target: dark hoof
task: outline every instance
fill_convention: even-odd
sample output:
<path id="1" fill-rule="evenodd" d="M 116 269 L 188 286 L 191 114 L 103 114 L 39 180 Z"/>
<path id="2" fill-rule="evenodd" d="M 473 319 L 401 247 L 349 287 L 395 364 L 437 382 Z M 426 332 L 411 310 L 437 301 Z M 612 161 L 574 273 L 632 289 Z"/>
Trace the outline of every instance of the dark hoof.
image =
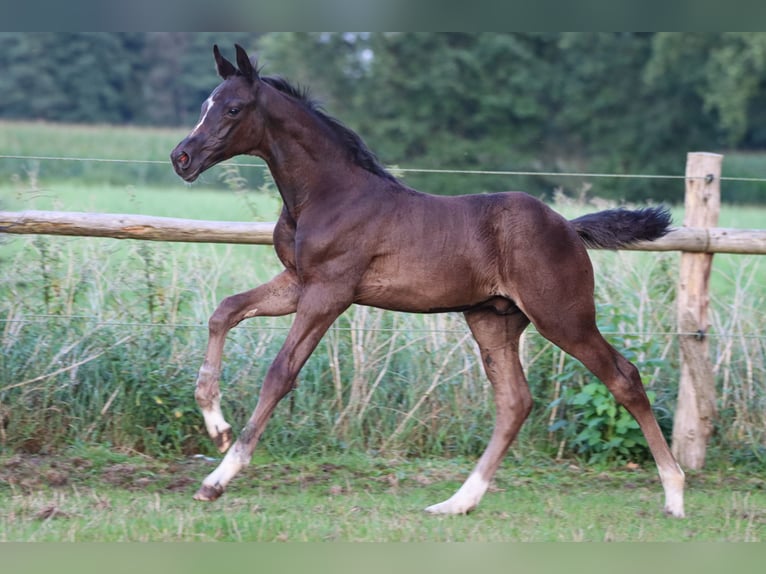
<path id="1" fill-rule="evenodd" d="M 229 449 L 233 442 L 233 432 L 230 426 L 221 432 L 214 438 L 214 442 L 219 452 L 224 453 Z"/>
<path id="2" fill-rule="evenodd" d="M 205 501 L 209 502 L 214 501 L 220 497 L 224 493 L 224 489 L 221 485 L 209 486 L 203 484 L 194 496 L 194 500 L 201 501 Z"/>

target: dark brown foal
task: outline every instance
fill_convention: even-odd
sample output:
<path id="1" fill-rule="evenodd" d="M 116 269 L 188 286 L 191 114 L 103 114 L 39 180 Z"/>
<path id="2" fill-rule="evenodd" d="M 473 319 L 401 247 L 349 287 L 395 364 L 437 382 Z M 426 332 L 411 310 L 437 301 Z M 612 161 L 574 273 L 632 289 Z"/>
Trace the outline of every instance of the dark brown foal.
<path id="1" fill-rule="evenodd" d="M 243 49 L 237 45 L 236 67 L 213 48 L 218 71 L 223 80 L 203 105 L 199 122 L 170 155 L 177 174 L 191 182 L 209 167 L 240 153 L 263 157 L 270 169 L 285 205 L 274 232 L 274 247 L 286 270 L 264 285 L 225 299 L 210 318 L 208 346 L 195 391 L 208 432 L 222 452 L 228 451 L 220 465 L 205 479 L 195 497 L 200 500 L 215 500 L 249 459 L 277 404 L 294 386 L 300 370 L 330 325 L 353 303 L 406 312 L 462 312 L 479 346 L 485 371 L 493 387 L 496 404 L 496 423 L 490 442 L 468 479 L 452 497 L 427 509 L 431 513 L 462 514 L 476 507 L 533 405 L 519 357 L 519 338 L 530 322 L 548 339 L 583 362 L 610 390 L 638 421 L 658 466 L 665 493 L 665 512 L 683 517 L 683 475 L 660 432 L 636 368 L 607 343 L 596 328 L 593 272 L 585 245 L 612 249 L 639 241 L 656 239 L 667 232 L 671 219 L 664 208 L 604 211 L 568 221 L 539 201 L 523 193 L 439 197 L 420 193 L 407 187 L 385 170 L 356 134 L 322 112 L 307 96 L 279 78 L 261 77 Z M 219 382 L 225 334 L 245 318 L 293 314 L 296 318 L 262 385 L 255 411 L 234 443 L 231 428 L 221 413 Z"/>

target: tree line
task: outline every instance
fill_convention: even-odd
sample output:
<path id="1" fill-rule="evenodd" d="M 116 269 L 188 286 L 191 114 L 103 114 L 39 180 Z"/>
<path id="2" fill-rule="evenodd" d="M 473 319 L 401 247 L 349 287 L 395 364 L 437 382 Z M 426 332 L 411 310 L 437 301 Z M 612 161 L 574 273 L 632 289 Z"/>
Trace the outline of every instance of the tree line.
<path id="1" fill-rule="evenodd" d="M 686 151 L 759 151 L 766 148 L 766 33 L 188 33 L 0 33 L 0 117 L 69 122 L 190 126 L 197 120 L 200 105 L 218 81 L 210 52 L 215 42 L 231 57 L 235 41 L 257 56 L 265 74 L 278 74 L 308 87 L 329 113 L 359 132 L 385 163 L 405 167 L 524 171 L 680 174 Z M 631 179 L 599 182 L 597 194 L 632 200 L 677 200 L 682 194 L 677 181 Z M 489 176 L 467 180 L 438 174 L 407 175 L 407 182 L 436 193 L 460 193 L 508 189 L 508 179 Z M 561 185 L 578 192 L 584 183 L 552 176 L 545 178 L 515 178 L 514 187 L 543 195 Z"/>

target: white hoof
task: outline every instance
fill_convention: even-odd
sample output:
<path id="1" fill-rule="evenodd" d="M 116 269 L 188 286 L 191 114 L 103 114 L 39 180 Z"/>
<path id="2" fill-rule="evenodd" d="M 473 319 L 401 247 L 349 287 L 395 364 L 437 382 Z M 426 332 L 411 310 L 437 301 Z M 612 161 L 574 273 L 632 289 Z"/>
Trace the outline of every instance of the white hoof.
<path id="1" fill-rule="evenodd" d="M 683 507 L 679 508 L 673 508 L 666 505 L 664 509 L 665 514 L 672 517 L 677 518 L 685 518 L 685 515 Z"/>
<path id="2" fill-rule="evenodd" d="M 489 482 L 483 478 L 477 472 L 473 472 L 456 493 L 451 497 L 443 502 L 427 507 L 425 511 L 432 514 L 464 515 L 475 509 L 489 486 Z"/>
<path id="3" fill-rule="evenodd" d="M 476 506 L 475 504 L 471 506 L 465 504 L 455 503 L 452 498 L 443 502 L 429 506 L 423 510 L 429 514 L 452 515 L 465 515 L 472 511 Z"/>

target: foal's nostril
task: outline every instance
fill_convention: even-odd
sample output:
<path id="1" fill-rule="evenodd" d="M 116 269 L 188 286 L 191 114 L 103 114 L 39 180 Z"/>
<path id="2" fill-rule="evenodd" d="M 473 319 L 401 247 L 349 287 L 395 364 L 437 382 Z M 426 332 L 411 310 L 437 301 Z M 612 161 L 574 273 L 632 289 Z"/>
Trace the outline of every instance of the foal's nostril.
<path id="1" fill-rule="evenodd" d="M 182 152 L 178 154 L 177 159 L 178 164 L 183 168 L 185 168 L 189 165 L 190 161 L 190 156 L 184 151 L 182 151 Z"/>

